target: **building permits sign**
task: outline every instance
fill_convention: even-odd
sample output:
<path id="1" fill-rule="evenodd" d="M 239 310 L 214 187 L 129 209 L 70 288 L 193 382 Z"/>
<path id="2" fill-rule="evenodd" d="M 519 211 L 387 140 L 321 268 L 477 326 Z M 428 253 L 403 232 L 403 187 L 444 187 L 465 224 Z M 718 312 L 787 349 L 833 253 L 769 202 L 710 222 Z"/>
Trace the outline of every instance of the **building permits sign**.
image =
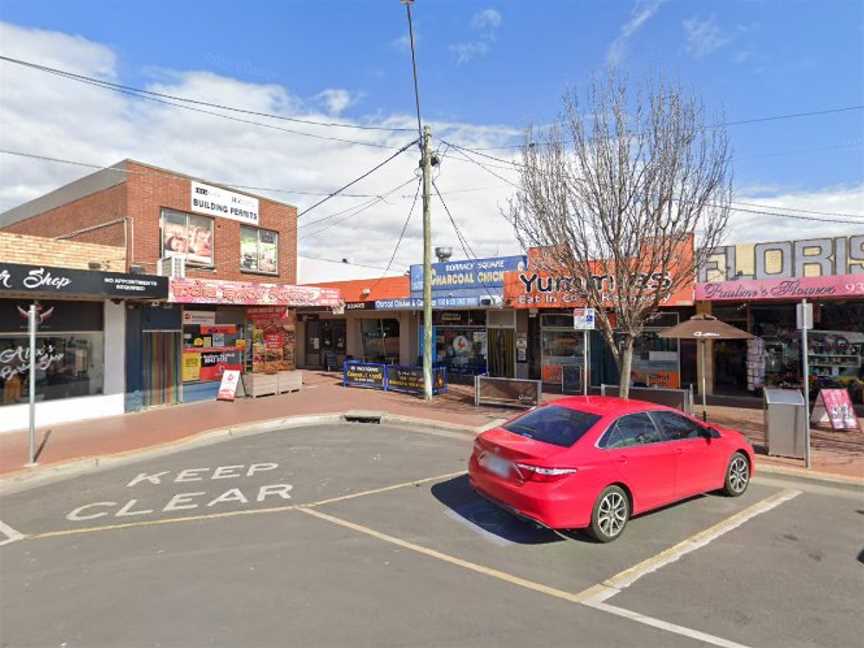
<path id="1" fill-rule="evenodd" d="M 191 211 L 217 217 L 231 219 L 243 223 L 257 226 L 259 222 L 259 199 L 210 185 L 191 181 Z"/>

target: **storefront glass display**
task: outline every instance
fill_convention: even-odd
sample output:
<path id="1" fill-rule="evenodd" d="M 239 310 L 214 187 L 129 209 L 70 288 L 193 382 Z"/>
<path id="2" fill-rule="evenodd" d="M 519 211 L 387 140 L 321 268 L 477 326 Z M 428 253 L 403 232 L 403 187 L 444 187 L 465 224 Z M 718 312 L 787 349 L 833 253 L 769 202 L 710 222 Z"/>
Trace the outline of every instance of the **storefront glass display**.
<path id="1" fill-rule="evenodd" d="M 378 362 L 394 364 L 398 363 L 399 359 L 400 333 L 399 321 L 395 319 L 362 319 L 361 324 L 361 329 L 364 359 L 370 362 Z"/>
<path id="2" fill-rule="evenodd" d="M 226 369 L 242 369 L 243 361 L 243 351 L 246 347 L 243 326 L 235 323 L 226 324 L 216 322 L 227 318 L 217 318 L 217 311 L 192 311 L 186 310 L 183 317 L 183 337 L 182 378 L 184 383 L 207 382 L 218 382 Z"/>
<path id="3" fill-rule="evenodd" d="M 550 313 L 541 315 L 541 379 L 545 383 L 561 387 L 565 371 L 579 373 L 583 365 L 583 350 L 584 336 L 582 332 L 574 330 L 572 314 Z"/>
<path id="4" fill-rule="evenodd" d="M 162 236 L 162 257 L 183 256 L 190 263 L 208 266 L 213 266 L 213 235 L 214 219 L 206 216 L 195 215 L 168 209 L 163 209 L 161 222 Z"/>
<path id="5" fill-rule="evenodd" d="M 439 326 L 435 327 L 436 361 L 439 365 L 447 367 L 448 375 L 466 375 L 471 376 L 485 373 L 487 369 L 488 340 L 486 328 Z"/>
<path id="6" fill-rule="evenodd" d="M 43 401 L 103 394 L 105 364 L 104 359 L 103 303 L 59 302 L 41 302 L 38 306 L 40 328 L 36 340 L 36 400 Z M 0 300 L 0 389 L 2 393 L 0 405 L 10 405 L 27 402 L 29 385 L 29 337 L 27 333 L 27 302 Z"/>

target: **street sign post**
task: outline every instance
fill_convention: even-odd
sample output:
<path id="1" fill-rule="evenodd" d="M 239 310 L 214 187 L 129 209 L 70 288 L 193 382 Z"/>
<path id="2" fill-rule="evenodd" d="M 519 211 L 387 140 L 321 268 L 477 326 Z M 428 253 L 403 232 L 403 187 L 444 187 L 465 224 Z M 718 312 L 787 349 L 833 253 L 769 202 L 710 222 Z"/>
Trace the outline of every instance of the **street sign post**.
<path id="1" fill-rule="evenodd" d="M 34 303 L 29 306 L 28 317 L 29 349 L 29 422 L 28 449 L 28 465 L 35 465 L 36 461 L 36 441 L 35 408 L 36 364 L 36 347 L 37 317 L 37 305 Z"/>
<path id="2" fill-rule="evenodd" d="M 801 303 L 796 306 L 796 316 L 797 326 L 801 331 L 801 342 L 803 385 L 805 413 L 805 468 L 811 468 L 810 431 L 809 375 L 808 340 L 808 330 L 813 328 L 813 307 L 812 303 L 808 303 L 806 299 L 802 299 Z"/>
<path id="3" fill-rule="evenodd" d="M 573 312 L 574 322 L 574 330 L 583 330 L 583 395 L 588 396 L 589 370 L 589 332 L 595 329 L 595 318 L 596 314 L 594 308 L 575 308 Z"/>

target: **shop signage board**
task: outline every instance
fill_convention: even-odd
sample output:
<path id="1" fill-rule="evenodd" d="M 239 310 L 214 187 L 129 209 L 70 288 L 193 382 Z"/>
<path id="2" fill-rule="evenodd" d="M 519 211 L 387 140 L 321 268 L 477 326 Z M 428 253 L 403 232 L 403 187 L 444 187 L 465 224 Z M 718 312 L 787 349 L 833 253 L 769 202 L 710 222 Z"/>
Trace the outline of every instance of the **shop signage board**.
<path id="1" fill-rule="evenodd" d="M 42 295 L 46 294 L 128 298 L 133 299 L 165 299 L 168 295 L 168 278 L 154 275 L 103 272 L 44 266 L 34 266 L 0 262 L 0 293 L 30 293 Z"/>
<path id="2" fill-rule="evenodd" d="M 225 370 L 222 375 L 222 377 L 217 395 L 217 400 L 234 401 L 240 379 L 240 370 Z"/>
<path id="3" fill-rule="evenodd" d="M 104 307 L 102 302 L 58 301 L 41 301 L 37 305 L 37 325 L 40 333 L 55 331 L 100 331 L 104 329 Z M 0 300 L 0 320 L 3 330 L 24 332 L 28 330 L 28 309 L 32 302 L 21 300 Z"/>
<path id="4" fill-rule="evenodd" d="M 482 296 L 444 297 L 440 296 L 432 298 L 432 305 L 434 309 L 458 308 L 466 308 L 496 305 L 501 305 L 500 297 L 485 295 Z M 418 297 L 406 298 L 378 300 L 373 303 L 376 310 L 419 310 L 423 308 L 423 299 Z"/>
<path id="5" fill-rule="evenodd" d="M 345 311 L 373 310 L 375 310 L 376 301 L 365 301 L 361 302 L 345 302 Z"/>
<path id="6" fill-rule="evenodd" d="M 786 279 L 864 273 L 864 233 L 859 235 L 730 245 L 714 248 L 699 271 L 699 282 L 720 282 L 738 279 L 749 280 Z"/>
<path id="7" fill-rule="evenodd" d="M 515 309 L 562 308 L 584 305 L 587 301 L 584 292 L 574 278 L 541 271 L 524 271 L 506 273 L 503 295 L 505 304 Z M 688 282 L 670 294 L 660 303 L 664 306 L 688 306 L 694 303 L 693 284 Z M 606 303 L 611 306 L 615 288 L 614 280 L 610 275 L 594 275 L 594 282 L 598 285 Z M 670 281 L 668 274 L 654 273 L 642 273 L 641 277 L 645 284 L 646 293 L 668 285 Z"/>
<path id="8" fill-rule="evenodd" d="M 213 304 L 262 306 L 296 306 L 341 307 L 343 303 L 339 289 L 283 284 L 240 282 L 208 279 L 172 278 L 169 285 L 168 300 L 175 303 Z"/>
<path id="9" fill-rule="evenodd" d="M 830 424 L 833 430 L 860 430 L 859 422 L 847 389 L 821 389 L 816 399 L 810 421 L 815 424 Z"/>
<path id="10" fill-rule="evenodd" d="M 853 274 L 818 277 L 806 277 L 791 279 L 742 280 L 702 283 L 696 284 L 696 300 L 704 301 L 788 300 L 864 297 L 864 274 Z"/>
<path id="11" fill-rule="evenodd" d="M 259 224 L 259 200 L 256 198 L 203 183 L 192 181 L 190 185 L 190 201 L 191 211 L 216 217 L 225 218 L 256 226 Z"/>
<path id="12" fill-rule="evenodd" d="M 420 395 L 424 394 L 424 386 L 423 371 L 421 367 L 400 366 L 354 361 L 345 361 L 343 368 L 343 385 L 348 386 L 379 389 L 386 391 L 396 391 Z M 433 369 L 432 379 L 433 395 L 445 392 L 447 388 L 447 375 L 446 368 L 440 367 Z"/>
<path id="13" fill-rule="evenodd" d="M 596 314 L 594 308 L 575 308 L 573 312 L 574 318 L 574 330 L 591 331 L 595 329 L 595 318 Z"/>
<path id="14" fill-rule="evenodd" d="M 432 263 L 432 291 L 444 291 L 458 296 L 460 290 L 483 290 L 491 288 L 501 289 L 504 284 L 504 273 L 511 271 L 524 270 L 527 265 L 527 258 L 522 255 Z M 423 284 L 423 264 L 415 264 L 410 267 L 410 287 L 413 297 L 422 296 Z"/>
<path id="15" fill-rule="evenodd" d="M 212 311 L 185 310 L 183 311 L 182 318 L 183 325 L 191 325 L 214 326 L 216 313 Z"/>
<path id="16" fill-rule="evenodd" d="M 343 385 L 346 386 L 386 389 L 386 365 L 377 363 L 366 363 L 346 362 L 343 369 Z"/>

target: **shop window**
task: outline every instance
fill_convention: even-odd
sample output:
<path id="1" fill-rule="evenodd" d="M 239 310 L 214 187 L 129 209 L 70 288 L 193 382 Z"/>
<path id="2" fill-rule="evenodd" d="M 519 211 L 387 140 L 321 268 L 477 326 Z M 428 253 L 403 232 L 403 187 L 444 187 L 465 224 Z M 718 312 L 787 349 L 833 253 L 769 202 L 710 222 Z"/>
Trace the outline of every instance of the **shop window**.
<path id="1" fill-rule="evenodd" d="M 398 319 L 363 319 L 361 326 L 364 358 L 367 362 L 398 363 L 399 358 L 400 330 Z"/>
<path id="2" fill-rule="evenodd" d="M 104 343 L 103 332 L 37 334 L 36 342 L 36 401 L 44 401 L 102 394 L 104 379 Z M 29 388 L 29 337 L 25 334 L 0 334 L 0 387 L 2 391 L 2 406 L 28 402 Z"/>
<path id="3" fill-rule="evenodd" d="M 541 325 L 544 327 L 553 327 L 573 329 L 574 323 L 572 314 L 541 314 Z"/>
<path id="4" fill-rule="evenodd" d="M 161 219 L 161 239 L 162 257 L 169 257 L 180 256 L 185 257 L 187 263 L 206 266 L 213 266 L 214 219 L 209 217 L 191 214 L 163 208 Z"/>
<path id="5" fill-rule="evenodd" d="M 278 234 L 272 231 L 246 226 L 240 226 L 240 266 L 242 271 L 270 274 L 278 274 Z"/>

